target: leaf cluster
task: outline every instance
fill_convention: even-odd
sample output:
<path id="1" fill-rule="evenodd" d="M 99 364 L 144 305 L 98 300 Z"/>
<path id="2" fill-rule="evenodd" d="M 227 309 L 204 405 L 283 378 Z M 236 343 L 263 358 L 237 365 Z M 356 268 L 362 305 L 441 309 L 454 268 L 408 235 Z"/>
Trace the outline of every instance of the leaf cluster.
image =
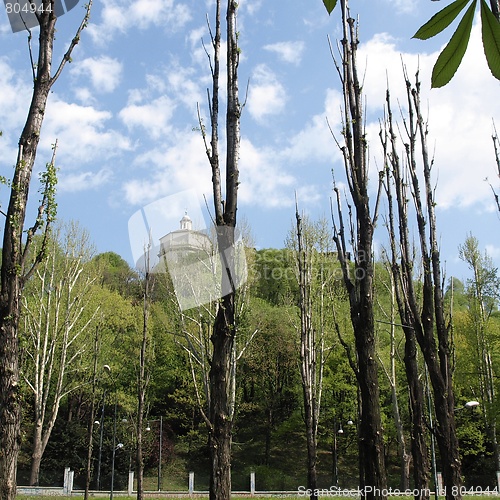
<path id="1" fill-rule="evenodd" d="M 474 17 L 478 1 L 480 5 L 481 27 L 483 47 L 489 69 L 494 77 L 500 80 L 500 22 L 495 16 L 485 0 L 456 0 L 437 13 L 415 33 L 414 38 L 426 40 L 444 31 L 459 15 L 470 2 L 469 7 L 465 11 L 452 37 L 440 54 L 434 66 L 431 79 L 432 88 L 442 87 L 451 81 L 461 63 L 469 42 Z"/>

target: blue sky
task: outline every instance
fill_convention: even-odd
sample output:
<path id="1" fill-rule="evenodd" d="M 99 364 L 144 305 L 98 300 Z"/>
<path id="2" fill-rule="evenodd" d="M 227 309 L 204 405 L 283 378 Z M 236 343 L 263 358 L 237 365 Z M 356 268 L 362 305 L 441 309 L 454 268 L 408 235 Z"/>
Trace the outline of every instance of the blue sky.
<path id="1" fill-rule="evenodd" d="M 129 218 L 144 207 L 168 196 L 169 213 L 158 235 L 175 229 L 186 208 L 192 213 L 204 212 L 203 195 L 211 196 L 211 174 L 197 127 L 197 102 L 206 117 L 206 89 L 210 84 L 208 63 L 201 41 L 209 45 L 205 14 L 214 17 L 212 0 L 110 0 L 105 3 L 94 0 L 91 22 L 50 97 L 38 155 L 37 172 L 50 159 L 50 145 L 58 140 L 59 185 L 58 190 L 59 216 L 63 220 L 77 219 L 88 229 L 98 252 L 113 250 L 132 263 L 133 257 L 129 235 Z M 329 17 L 320 0 L 277 2 L 273 0 L 241 0 L 239 12 L 241 101 L 249 80 L 248 98 L 242 117 L 239 217 L 248 220 L 256 247 L 282 247 L 293 220 L 295 190 L 302 209 L 313 217 L 328 216 L 332 167 L 341 181 L 343 169 L 338 151 L 325 122 L 327 117 L 335 131 L 340 132 L 340 86 L 327 43 L 327 34 L 335 42 L 340 36 L 338 7 Z M 449 2 L 424 0 L 351 0 L 351 12 L 361 20 L 359 63 L 364 71 L 371 167 L 374 180 L 380 160 L 378 131 L 388 79 L 394 99 L 404 99 L 401 57 L 412 76 L 419 66 L 425 106 L 429 117 L 429 140 L 435 156 L 439 226 L 442 249 L 448 275 L 467 276 L 466 268 L 458 259 L 458 246 L 471 231 L 496 261 L 500 263 L 500 222 L 486 177 L 498 186 L 491 135 L 493 118 L 500 129 L 500 83 L 489 74 L 481 49 L 479 27 L 475 24 L 467 57 L 449 86 L 430 91 L 430 72 L 441 48 L 451 36 L 452 29 L 427 42 L 410 39 L 418 27 Z M 16 156 L 16 146 L 29 106 L 31 86 L 26 34 L 11 32 L 4 9 L 0 11 L 0 173 L 10 177 Z M 81 4 L 59 19 L 54 61 L 59 61 L 84 14 Z M 194 202 L 187 201 L 178 194 L 190 189 L 196 193 Z M 380 224 L 376 234 L 377 245 L 384 240 L 385 229 Z M 7 204 L 7 188 L 0 187 L 0 204 Z M 31 195 L 37 199 L 35 183 Z"/>

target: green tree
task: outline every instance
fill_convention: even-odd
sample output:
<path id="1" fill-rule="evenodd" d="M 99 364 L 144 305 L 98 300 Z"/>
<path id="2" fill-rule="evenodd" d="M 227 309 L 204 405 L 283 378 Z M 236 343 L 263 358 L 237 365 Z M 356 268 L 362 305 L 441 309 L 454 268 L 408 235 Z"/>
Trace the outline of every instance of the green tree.
<path id="1" fill-rule="evenodd" d="M 460 258 L 467 263 L 473 277 L 467 280 L 467 287 L 469 327 L 470 343 L 474 353 L 474 365 L 477 371 L 480 399 L 484 414 L 486 430 L 495 450 L 495 459 L 498 471 L 500 467 L 499 447 L 497 437 L 496 397 L 495 382 L 496 377 L 493 360 L 493 347 L 495 340 L 491 330 L 491 315 L 497 309 L 500 280 L 497 269 L 493 264 L 492 260 L 486 253 L 482 254 L 479 249 L 479 241 L 470 234 L 459 248 Z"/>
<path id="2" fill-rule="evenodd" d="M 39 484 L 40 463 L 55 424 L 62 400 L 81 383 L 75 375 L 79 371 L 78 367 L 83 352 L 88 346 L 88 340 L 99 306 L 89 307 L 92 286 L 97 277 L 92 268 L 88 265 L 92 252 L 88 234 L 75 223 L 69 223 L 52 231 L 47 250 L 47 257 L 26 285 L 26 291 L 22 301 L 23 306 L 20 333 L 23 360 L 22 369 L 23 377 L 33 396 L 33 418 L 32 455 L 30 485 Z M 34 248 L 36 256 L 39 250 Z"/>
<path id="3" fill-rule="evenodd" d="M 258 330 L 250 347 L 239 368 L 238 389 L 240 396 L 238 415 L 238 440 L 250 442 L 261 436 L 251 449 L 255 451 L 253 464 L 261 463 L 268 467 L 278 466 L 272 460 L 281 444 L 274 441 L 277 428 L 289 418 L 300 403 L 297 365 L 298 359 L 295 327 L 291 321 L 298 314 L 295 308 L 282 306 L 278 307 L 255 297 L 251 302 L 248 320 L 252 330 Z"/>

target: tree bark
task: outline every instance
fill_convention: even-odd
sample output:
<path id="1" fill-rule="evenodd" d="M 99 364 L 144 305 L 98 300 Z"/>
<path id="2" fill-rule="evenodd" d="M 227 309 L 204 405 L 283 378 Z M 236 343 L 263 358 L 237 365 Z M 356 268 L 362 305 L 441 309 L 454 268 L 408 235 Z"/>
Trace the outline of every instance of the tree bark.
<path id="1" fill-rule="evenodd" d="M 346 0 L 341 0 L 343 33 L 342 46 L 342 67 L 338 69 L 343 86 L 344 103 L 343 130 L 345 145 L 341 147 L 344 159 L 349 188 L 355 209 L 355 223 L 351 221 L 350 242 L 354 255 L 354 277 L 350 276 L 350 269 L 347 254 L 347 238 L 341 212 L 340 195 L 336 187 L 337 205 L 339 223 L 334 226 L 334 239 L 342 268 L 350 304 L 350 315 L 354 332 L 358 366 L 356 371 L 361 399 L 359 437 L 359 450 L 362 467 L 360 474 L 360 486 L 367 498 L 385 498 L 387 486 L 384 458 L 383 433 L 381 420 L 374 326 L 373 291 L 373 267 L 372 258 L 374 222 L 377 216 L 371 217 L 368 190 L 368 170 L 366 158 L 367 143 L 365 137 L 361 86 L 358 79 L 356 60 L 358 42 L 356 22 L 350 17 Z"/>
<path id="2" fill-rule="evenodd" d="M 63 68 L 66 62 L 70 60 L 71 52 L 78 42 L 80 33 L 86 25 L 90 12 L 91 1 L 89 3 L 86 16 L 62 61 L 55 75 L 51 77 L 51 68 L 56 18 L 54 12 L 54 0 L 43 0 L 43 11 L 39 16 L 40 27 L 38 61 L 33 69 L 34 85 L 31 102 L 26 122 L 19 141 L 18 156 L 12 181 L 9 201 L 4 230 L 0 276 L 0 450 L 0 497 L 4 500 L 14 500 L 16 491 L 16 472 L 20 441 L 21 401 L 19 390 L 19 355 L 18 332 L 22 291 L 26 277 L 25 270 L 25 260 L 29 244 L 42 222 L 39 218 L 28 232 L 26 242 L 22 243 L 30 183 L 49 92 Z M 38 212 L 41 216 L 47 207 L 42 205 Z M 35 262 L 41 260 L 44 254 L 40 254 Z"/>
<path id="3" fill-rule="evenodd" d="M 399 307 L 407 341 L 405 356 L 406 369 L 409 379 L 413 416 L 413 445 L 415 451 L 423 450 L 423 444 L 415 433 L 421 425 L 419 416 L 423 410 L 420 400 L 422 391 L 416 382 L 415 341 L 420 346 L 429 374 L 433 390 L 437 427 L 431 429 L 437 441 L 442 461 L 442 471 L 447 499 L 460 498 L 461 477 L 458 444 L 455 427 L 449 331 L 445 321 L 440 261 L 437 239 L 434 193 L 431 177 L 431 162 L 428 157 L 427 142 L 427 128 L 423 121 L 420 111 L 418 74 L 416 86 L 412 87 L 405 74 L 409 112 L 405 125 L 408 135 L 408 142 L 405 146 L 408 166 L 407 174 L 416 214 L 420 252 L 422 258 L 423 274 L 422 290 L 418 295 L 414 287 L 413 256 L 410 251 L 410 241 L 407 212 L 406 178 L 404 182 L 395 148 L 391 149 L 391 170 L 396 187 L 401 254 L 400 263 L 396 262 L 396 250 L 392 247 L 393 261 L 393 272 L 401 284 Z M 416 145 L 418 140 L 421 147 L 425 195 L 425 203 L 422 199 L 417 172 Z M 426 477 L 422 476 L 417 480 L 425 482 Z M 394 135 L 391 127 L 390 132 L 392 142 Z M 394 235 L 394 223 L 391 230 Z M 393 234 L 390 239 L 395 242 Z M 388 98 L 389 117 L 390 106 Z M 418 297 L 421 293 L 420 304 Z"/>
<path id="4" fill-rule="evenodd" d="M 150 266 L 150 259 L 151 245 L 148 245 L 145 252 L 145 271 L 143 297 L 143 310 L 142 335 L 140 351 L 140 360 L 137 381 L 137 394 L 138 400 L 136 433 L 137 437 L 136 448 L 136 464 L 137 486 L 137 500 L 142 500 L 144 497 L 144 487 L 143 482 L 144 470 L 143 447 L 143 427 L 146 397 L 146 393 L 149 382 L 149 377 L 147 371 L 147 353 L 149 342 L 149 322 L 151 302 L 151 298 L 154 284 Z"/>
<path id="5" fill-rule="evenodd" d="M 212 363 L 210 371 L 211 405 L 209 417 L 211 424 L 211 429 L 209 435 L 209 442 L 212 465 L 210 480 L 210 500 L 229 500 L 231 496 L 231 458 L 232 426 L 231 403 L 229 396 L 229 387 L 232 368 L 231 363 L 235 331 L 234 312 L 234 294 L 232 293 L 222 298 L 214 325 L 214 332 L 212 337 L 213 349 Z"/>
<path id="6" fill-rule="evenodd" d="M 6 217 L 3 242 L 2 255 L 0 303 L 0 493 L 0 498 L 7 500 L 14 500 L 16 492 L 16 478 L 17 460 L 20 444 L 21 398 L 19 390 L 19 357 L 18 330 L 20 314 L 20 300 L 24 282 L 24 256 L 22 239 L 30 182 L 51 82 L 50 74 L 52 58 L 52 51 L 56 18 L 52 13 L 43 13 L 40 22 L 40 46 L 37 70 L 31 102 L 26 122 L 20 138 L 18 157 L 12 182 L 11 193 Z M 42 3 L 46 8 L 55 2 L 46 0 Z"/>
<path id="7" fill-rule="evenodd" d="M 416 327 L 416 337 L 424 356 L 433 389 L 437 424 L 435 434 L 442 459 L 442 471 L 447 499 L 461 499 L 460 488 L 462 483 L 460 458 L 454 417 L 455 405 L 452 378 L 451 351 L 448 326 L 446 325 L 444 311 L 444 297 L 442 287 L 440 256 L 437 241 L 434 193 L 431 177 L 431 163 L 429 159 L 426 139 L 427 130 L 420 112 L 419 90 L 420 85 L 417 79 L 416 87 L 408 91 L 408 99 L 412 101 L 415 112 L 416 124 L 415 135 L 410 138 L 410 170 L 417 213 L 417 220 L 423 264 L 424 277 L 420 321 L 421 328 Z M 414 143 L 417 132 L 421 143 L 427 212 L 427 221 L 420 202 L 418 179 L 416 173 Z M 427 222 L 429 229 L 428 244 L 426 229 Z M 436 347 L 436 336 L 438 343 Z"/>
<path id="8" fill-rule="evenodd" d="M 312 255 L 313 249 L 310 243 L 310 236 L 305 235 L 301 217 L 296 206 L 296 228 L 297 244 L 296 255 L 298 275 L 300 319 L 300 366 L 304 407 L 304 418 L 306 430 L 307 456 L 307 487 L 311 491 L 310 500 L 318 499 L 317 482 L 317 436 L 319 409 L 319 402 L 317 398 L 317 368 L 316 337 L 312 322 Z"/>
<path id="9" fill-rule="evenodd" d="M 388 203 L 388 226 L 391 254 L 391 272 L 393 276 L 394 288 L 397 306 L 405 338 L 405 350 L 404 361 L 409 393 L 409 405 L 411 421 L 411 444 L 413 463 L 413 473 L 415 489 L 419 491 L 416 500 L 430 497 L 427 493 L 429 489 L 429 469 L 428 450 L 426 440 L 425 409 L 424 389 L 420 379 L 418 363 L 418 348 L 415 335 L 415 319 L 409 305 L 410 297 L 413 293 L 413 273 L 411 247 L 409 237 L 407 210 L 408 197 L 406 191 L 406 185 L 402 177 L 400 169 L 400 163 L 394 130 L 389 90 L 386 95 L 387 115 L 385 131 L 381 131 L 381 136 L 386 167 L 386 192 Z M 397 239 L 395 224 L 396 212 L 398 221 L 399 235 L 399 243 Z M 392 181 L 394 185 L 396 200 L 395 210 L 391 186 Z"/>
<path id="10" fill-rule="evenodd" d="M 235 258 L 234 250 L 239 178 L 240 115 L 241 111 L 238 95 L 238 75 L 239 53 L 236 24 L 237 3 L 233 0 L 227 0 L 226 22 L 227 38 L 227 79 L 225 201 L 222 193 L 218 139 L 220 50 L 221 32 L 220 14 L 221 10 L 221 0 L 217 0 L 215 34 L 211 33 L 214 52 L 212 71 L 212 98 L 210 104 L 210 116 L 211 130 L 210 147 L 203 125 L 201 128 L 207 156 L 211 166 L 214 203 L 218 248 L 222 270 L 221 288 L 223 296 L 219 301 L 212 337 L 213 352 L 209 375 L 210 393 L 208 423 L 211 466 L 209 500 L 229 500 L 231 493 L 231 448 L 234 411 L 235 345 L 236 325 L 235 297 L 236 287 Z"/>

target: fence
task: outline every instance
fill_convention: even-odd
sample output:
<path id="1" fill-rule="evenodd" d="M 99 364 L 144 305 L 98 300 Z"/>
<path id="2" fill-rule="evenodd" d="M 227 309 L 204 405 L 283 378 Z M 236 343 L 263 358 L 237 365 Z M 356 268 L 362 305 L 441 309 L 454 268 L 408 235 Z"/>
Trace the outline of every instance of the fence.
<path id="1" fill-rule="evenodd" d="M 78 496 L 83 494 L 83 490 L 73 489 L 74 473 L 68 466 L 64 472 L 64 483 L 63 487 L 44 487 L 18 486 L 17 490 L 18 494 L 38 496 Z M 195 473 L 190 471 L 188 479 L 188 488 L 184 491 L 156 491 L 144 492 L 147 494 L 163 495 L 168 496 L 176 495 L 181 496 L 186 494 L 190 496 L 199 495 L 207 495 L 209 491 L 197 491 L 195 488 Z M 298 491 L 284 492 L 257 492 L 255 486 L 255 472 L 251 472 L 249 479 L 249 491 L 232 492 L 235 494 L 255 496 L 254 495 L 270 494 L 274 493 L 296 495 Z M 126 491 L 113 491 L 114 496 L 131 496 L 135 494 L 134 485 L 134 472 L 130 470 L 128 478 L 128 487 Z M 108 491 L 92 491 L 92 495 L 105 495 L 111 493 Z"/>
<path id="2" fill-rule="evenodd" d="M 74 472 L 68 466 L 64 471 L 64 482 L 63 487 L 36 487 L 18 486 L 17 490 L 18 494 L 34 496 L 79 496 L 83 494 L 83 490 L 73 489 L 74 479 Z M 285 496 L 305 496 L 300 494 L 300 489 L 293 491 L 256 491 L 256 476 L 255 472 L 251 472 L 249 476 L 249 490 L 245 491 L 233 491 L 232 494 L 247 496 L 256 496 L 276 495 Z M 190 471 L 188 479 L 188 488 L 184 491 L 145 491 L 146 496 L 156 495 L 157 496 L 186 496 L 208 495 L 208 491 L 199 491 L 195 489 L 195 473 Z M 135 494 L 134 485 L 134 472 L 130 470 L 128 478 L 128 487 L 126 491 L 113 491 L 114 496 L 131 496 Z M 444 496 L 441 473 L 437 472 L 438 486 L 438 491 Z M 500 472 L 497 472 L 497 488 L 496 493 L 500 494 Z M 108 491 L 92 491 L 92 495 L 105 495 L 111 493 Z"/>

